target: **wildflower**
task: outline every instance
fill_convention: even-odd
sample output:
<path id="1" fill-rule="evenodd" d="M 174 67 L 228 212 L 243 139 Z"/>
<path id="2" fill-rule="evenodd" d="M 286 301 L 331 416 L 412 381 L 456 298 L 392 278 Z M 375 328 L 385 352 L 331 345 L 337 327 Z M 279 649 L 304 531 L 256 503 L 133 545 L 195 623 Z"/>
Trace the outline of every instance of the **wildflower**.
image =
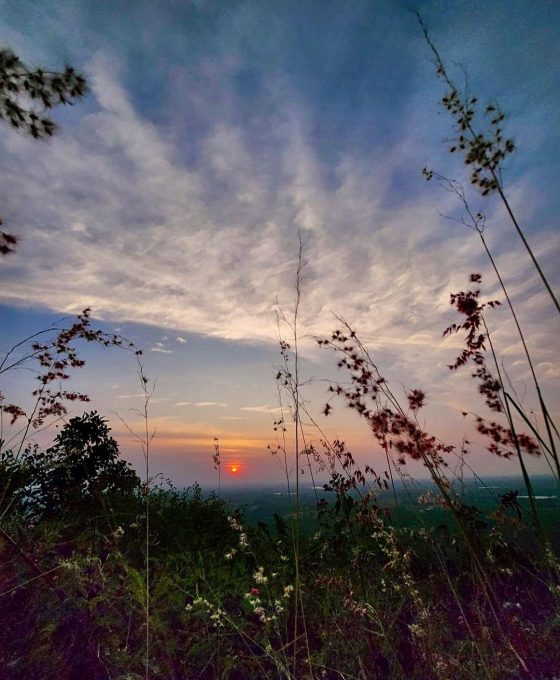
<path id="1" fill-rule="evenodd" d="M 248 548 L 249 546 L 246 534 L 244 533 L 240 533 L 239 540 L 239 547 L 242 549 Z"/>
<path id="2" fill-rule="evenodd" d="M 81 570 L 79 565 L 74 561 L 68 559 L 60 561 L 60 566 L 64 569 L 70 571 L 76 572 L 80 572 Z"/>
<path id="3" fill-rule="evenodd" d="M 250 592 L 245 593 L 244 597 L 253 608 L 261 604 L 260 598 L 258 597 L 259 593 L 259 588 L 252 588 Z"/>
<path id="4" fill-rule="evenodd" d="M 503 608 L 507 610 L 512 609 L 516 609 L 520 611 L 521 607 L 520 603 L 513 603 L 509 601 L 507 601 L 503 603 Z"/>
<path id="5" fill-rule="evenodd" d="M 222 610 L 218 608 L 211 614 L 209 618 L 213 623 L 214 627 L 223 627 L 224 625 L 222 618 L 224 614 Z"/>
<path id="6" fill-rule="evenodd" d="M 284 587 L 284 598 L 287 599 L 289 598 L 291 594 L 294 590 L 294 586 L 292 585 L 288 585 Z"/>
<path id="7" fill-rule="evenodd" d="M 227 519 L 230 526 L 233 530 L 240 531 L 243 529 L 237 519 L 229 515 Z"/>
<path id="8" fill-rule="evenodd" d="M 259 567 L 259 569 L 253 575 L 253 577 L 256 583 L 262 585 L 267 583 L 268 579 L 268 577 L 264 576 L 264 569 L 263 567 Z"/>
<path id="9" fill-rule="evenodd" d="M 254 606 L 253 612 L 258 618 L 261 623 L 267 624 L 277 619 L 275 615 L 267 616 L 266 611 L 263 606 Z"/>
<path id="10" fill-rule="evenodd" d="M 238 551 L 234 548 L 232 548 L 232 550 L 224 555 L 227 560 L 232 560 L 235 555 L 237 552 Z"/>

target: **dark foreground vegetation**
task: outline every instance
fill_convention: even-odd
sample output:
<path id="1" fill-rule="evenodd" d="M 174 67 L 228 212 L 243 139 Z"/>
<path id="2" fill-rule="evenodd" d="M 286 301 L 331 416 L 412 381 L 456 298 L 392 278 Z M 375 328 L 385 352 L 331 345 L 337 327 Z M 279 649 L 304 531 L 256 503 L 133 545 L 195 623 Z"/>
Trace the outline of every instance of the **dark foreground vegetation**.
<path id="1" fill-rule="evenodd" d="M 197 485 L 185 492 L 162 486 L 149 489 L 150 529 L 146 544 L 146 493 L 139 479 L 119 457 L 116 444 L 102 419 L 94 413 L 71 419 L 42 457 L 31 451 L 17 462 L 9 456 L 2 457 L 2 483 L 10 482 L 1 509 L 5 517 L 0 540 L 0 667 L 5 680 L 47 679 L 166 678 L 533 678 L 552 679 L 560 666 L 558 564 L 551 548 L 543 550 L 515 493 L 503 495 L 489 518 L 468 505 L 456 506 L 461 520 L 396 528 L 388 511 L 377 504 L 375 494 L 355 494 L 334 478 L 329 492 L 321 492 L 314 531 L 297 537 L 296 515 L 275 516 L 274 522 L 246 525 L 242 514 L 214 495 L 204 496 Z M 146 650 L 146 545 L 149 549 L 149 646 Z M 424 507 L 433 507 L 434 498 L 427 498 Z"/>

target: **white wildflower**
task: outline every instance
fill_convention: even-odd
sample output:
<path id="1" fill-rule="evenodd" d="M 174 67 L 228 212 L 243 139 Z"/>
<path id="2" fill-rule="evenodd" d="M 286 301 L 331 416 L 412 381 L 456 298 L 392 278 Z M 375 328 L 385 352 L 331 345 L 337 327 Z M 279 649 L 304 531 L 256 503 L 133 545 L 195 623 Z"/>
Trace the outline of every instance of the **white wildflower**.
<path id="1" fill-rule="evenodd" d="M 284 587 L 284 598 L 287 599 L 291 596 L 290 595 L 294 590 L 294 586 L 292 585 L 288 585 Z"/>
<path id="2" fill-rule="evenodd" d="M 228 516 L 227 520 L 228 520 L 230 527 L 234 530 L 238 531 L 242 531 L 242 527 L 236 518 L 232 517 L 233 516 Z"/>
<path id="3" fill-rule="evenodd" d="M 266 584 L 268 580 L 268 577 L 264 576 L 264 569 L 261 565 L 261 567 L 259 567 L 258 571 L 253 574 L 253 577 L 256 583 L 260 585 Z"/>

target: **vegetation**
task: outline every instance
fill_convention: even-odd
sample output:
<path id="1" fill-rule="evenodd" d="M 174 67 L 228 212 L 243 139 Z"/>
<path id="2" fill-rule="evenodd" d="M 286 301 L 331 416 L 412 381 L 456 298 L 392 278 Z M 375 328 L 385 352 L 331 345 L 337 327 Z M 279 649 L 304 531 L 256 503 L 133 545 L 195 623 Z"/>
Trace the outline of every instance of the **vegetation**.
<path id="1" fill-rule="evenodd" d="M 532 455 L 546 458 L 555 483 L 560 485 L 558 434 L 503 278 L 495 268 L 530 364 L 540 421 L 536 422 L 509 387 L 486 318 L 500 302 L 482 300 L 481 275 L 472 274 L 469 289 L 451 294 L 450 302 L 460 317 L 443 334 L 464 334 L 464 346 L 450 370 L 471 366 L 486 415 L 464 413 L 488 441 L 488 454 L 517 459 L 527 495 L 527 505 L 516 490 L 502 494 L 486 516 L 463 495 L 452 461 L 467 465 L 468 441 L 458 449 L 428 433 L 420 420 L 426 394 L 417 387 L 398 397 L 354 329 L 344 322 L 329 337 L 316 339 L 320 347 L 332 352 L 345 378 L 329 385 L 325 417 L 341 402 L 363 419 L 386 460 L 387 470 L 379 475 L 369 463 L 361 468 L 342 441 L 329 441 L 303 399 L 298 349 L 302 259 L 301 240 L 294 314 L 279 314 L 279 328 L 288 332 L 279 342 L 282 362 L 276 376 L 285 414 L 273 424 L 279 440 L 273 453 L 284 457 L 289 490 L 288 458 L 292 456 L 296 470 L 329 471 L 330 481 L 316 499 L 313 531 L 303 531 L 301 496 L 296 474 L 294 506 L 287 516 L 276 515 L 273 523 L 246 523 L 242 509 L 231 507 L 217 495 L 205 495 L 197 484 L 184 492 L 150 477 L 149 383 L 139 362 L 145 431 L 138 436 L 147 463 L 143 480 L 121 458 L 106 421 L 95 411 L 68 420 L 47 449 L 31 443 L 31 435 L 67 415 L 66 402 L 88 401 L 88 396 L 58 388 L 82 362 L 75 347 L 79 341 L 129 349 L 140 363 L 141 352 L 125 339 L 92 329 L 88 309 L 71 323 L 48 329 L 10 349 L 0 366 L 0 373 L 34 364 L 39 385 L 32 393 L 32 407 L 25 409 L 0 397 L 0 414 L 14 425 L 24 423 L 10 438 L 0 433 L 0 667 L 5 679 L 128 679 L 253 678 L 473 680 L 549 679 L 557 676 L 560 665 L 560 578 L 558 525 L 544 519 L 526 461 Z M 502 113 L 491 121 L 491 139 L 473 128 L 475 98 L 460 95 L 426 33 L 439 73 L 451 89 L 442 100 L 459 128 L 458 146 L 473 169 L 472 180 L 485 196 L 497 192 L 510 212 L 499 170 L 514 144 L 501 137 Z M 436 490 L 420 499 L 419 507 L 437 508 L 443 522 L 424 522 L 420 510 L 410 525 L 394 522 L 397 480 L 408 486 L 407 460 L 421 461 Z M 476 231 L 494 265 L 484 237 L 482 212 L 472 212 L 462 185 L 426 169 L 427 179 L 437 179 L 458 196 L 466 212 L 465 223 Z M 556 308 L 556 299 L 513 215 L 514 222 Z M 379 502 L 382 491 L 393 490 L 393 506 Z M 220 475 L 220 447 L 215 439 L 213 464 Z M 316 427 L 310 439 L 308 420 Z"/>
<path id="2" fill-rule="evenodd" d="M 56 130 L 56 125 L 47 113 L 57 105 L 70 105 L 85 95 L 87 88 L 85 78 L 70 66 L 66 66 L 63 72 L 50 71 L 42 68 L 32 69 L 25 65 L 15 53 L 8 49 L 0 49 L 0 119 L 8 123 L 14 129 L 29 135 L 36 140 L 52 136 Z M 18 239 L 15 235 L 0 230 L 0 257 L 15 252 Z"/>
<path id="3" fill-rule="evenodd" d="M 145 593 L 144 578 L 144 498 L 135 475 L 126 475 L 108 488 L 101 482 L 114 464 L 114 445 L 101 418 L 91 414 L 71 420 L 58 436 L 57 451 L 41 459 L 34 451 L 24 456 L 12 481 L 11 495 L 26 499 L 2 524 L 11 541 L 2 540 L 0 616 L 5 623 L 0 631 L 0 660 L 6 678 L 144 677 L 179 678 L 351 677 L 366 678 L 495 678 L 551 678 L 560 661 L 555 639 L 559 632 L 557 563 L 545 554 L 525 520 L 525 510 L 515 495 L 504 495 L 489 520 L 446 490 L 456 524 L 396 528 L 387 509 L 379 506 L 374 490 L 364 494 L 351 455 L 339 446 L 332 454 L 349 474 L 333 474 L 330 493 L 321 494 L 315 533 L 299 534 L 300 605 L 296 608 L 292 518 L 277 518 L 274 526 L 245 526 L 241 515 L 215 496 L 205 497 L 197 486 L 185 491 L 153 486 L 150 491 L 151 628 L 150 657 L 146 672 L 144 636 Z M 87 442 L 99 442 L 81 461 L 93 458 L 102 462 L 91 477 L 91 494 L 58 493 L 58 513 L 46 513 L 42 495 L 27 492 L 56 480 L 55 489 L 65 488 L 77 466 L 65 443 L 82 439 L 84 426 L 88 431 Z M 297 646 L 292 634 L 297 612 L 302 639 Z M 82 484 L 81 462 L 76 477 Z"/>

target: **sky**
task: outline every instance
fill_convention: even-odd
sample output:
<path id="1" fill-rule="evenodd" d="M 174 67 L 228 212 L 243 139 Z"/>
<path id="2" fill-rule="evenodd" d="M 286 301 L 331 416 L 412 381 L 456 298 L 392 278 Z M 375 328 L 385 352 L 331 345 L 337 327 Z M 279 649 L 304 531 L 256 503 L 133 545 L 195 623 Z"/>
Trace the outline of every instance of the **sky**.
<path id="1" fill-rule="evenodd" d="M 474 441 L 469 463 L 482 475 L 516 473 L 516 464 L 490 457 L 462 410 L 488 415 L 467 370 L 452 373 L 447 368 L 461 348 L 460 338 L 442 338 L 442 330 L 455 320 L 448 293 L 466 288 L 470 272 L 482 272 L 484 295 L 500 298 L 499 287 L 476 235 L 450 218 L 462 215 L 454 197 L 421 176 L 425 165 L 468 184 L 460 159 L 447 153 L 451 122 L 439 103 L 443 90 L 412 9 L 421 11 L 435 43 L 459 82 L 468 72 L 468 88 L 484 102 L 497 102 L 508 115 L 506 125 L 518 148 L 503 168 L 507 195 L 553 288 L 560 289 L 558 222 L 560 135 L 560 7 L 557 2 L 407 1 L 268 0 L 125 2 L 0 0 L 0 45 L 14 50 L 27 64 L 61 68 L 68 62 L 85 74 L 91 91 L 83 101 L 53 113 L 60 130 L 51 141 L 37 142 L 0 126 L 0 206 L 5 228 L 21 237 L 17 253 L 1 261 L 0 351 L 63 317 L 91 306 L 96 327 L 123 334 L 144 350 L 143 367 L 151 382 L 152 473 L 180 485 L 217 483 L 212 463 L 214 436 L 220 441 L 224 485 L 276 482 L 284 478 L 283 465 L 266 447 L 275 443 L 274 422 L 285 408 L 290 461 L 293 433 L 286 396 L 280 401 L 275 377 L 280 360 L 279 335 L 289 340 L 290 329 L 276 318 L 293 314 L 299 239 L 304 247 L 298 330 L 303 397 L 327 436 L 344 440 L 360 460 L 381 471 L 385 464 L 365 424 L 338 402 L 330 419 L 322 417 L 329 379 L 345 379 L 331 354 L 318 348 L 313 338 L 331 333 L 342 315 L 356 330 L 397 392 L 419 387 L 428 394 L 422 424 L 446 441 L 458 445 L 465 435 Z M 547 397 L 559 412 L 559 323 L 501 203 L 469 193 L 473 208 L 487 214 L 487 238 L 514 300 Z M 72 378 L 72 387 L 88 392 L 93 407 L 109 420 L 125 457 L 140 468 L 142 453 L 127 428 L 141 428 L 136 410 L 142 406 L 136 363 L 129 353 L 86 346 L 80 349 L 88 364 Z M 495 345 L 514 386 L 529 410 L 535 402 L 521 345 L 504 306 L 488 318 Z M 7 400 L 28 403 L 33 377 L 22 372 L 3 376 L 2 390 Z M 321 437 L 315 429 L 305 426 L 310 442 Z M 531 470 L 545 472 L 543 461 L 531 461 Z M 412 474 L 422 475 L 420 466 L 407 465 Z"/>

